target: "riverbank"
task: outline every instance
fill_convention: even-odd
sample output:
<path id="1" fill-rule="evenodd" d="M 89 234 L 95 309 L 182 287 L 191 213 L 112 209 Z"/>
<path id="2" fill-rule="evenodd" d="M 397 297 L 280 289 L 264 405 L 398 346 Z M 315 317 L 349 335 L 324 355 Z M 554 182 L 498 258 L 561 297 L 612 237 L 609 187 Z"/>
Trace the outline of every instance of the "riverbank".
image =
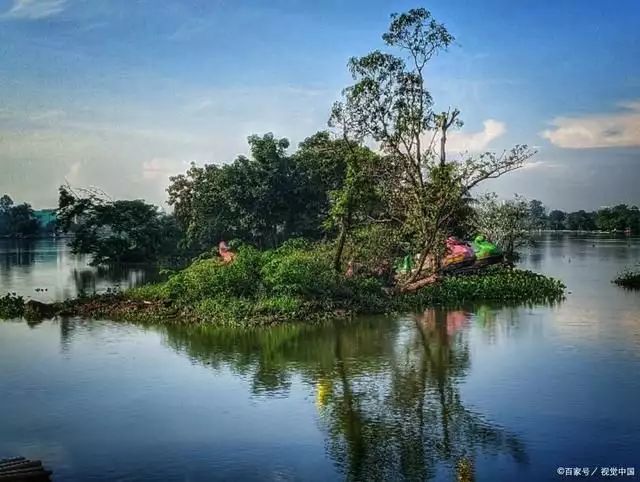
<path id="1" fill-rule="evenodd" d="M 561 281 L 529 271 L 502 267 L 488 268 L 478 273 L 462 276 L 446 276 L 412 293 L 404 293 L 392 286 L 384 278 L 365 274 L 348 277 L 333 272 L 330 258 L 317 251 L 292 247 L 263 252 L 247 247 L 239 250 L 233 263 L 224 264 L 217 258 L 200 259 L 169 277 L 166 281 L 124 291 L 47 304 L 10 296 L 0 299 L 0 318 L 23 317 L 34 320 L 62 316 L 74 316 L 163 323 L 196 323 L 256 325 L 298 321 L 315 321 L 356 315 L 416 311 L 435 305 L 448 305 L 472 302 L 544 303 L 561 299 L 565 288 Z"/>

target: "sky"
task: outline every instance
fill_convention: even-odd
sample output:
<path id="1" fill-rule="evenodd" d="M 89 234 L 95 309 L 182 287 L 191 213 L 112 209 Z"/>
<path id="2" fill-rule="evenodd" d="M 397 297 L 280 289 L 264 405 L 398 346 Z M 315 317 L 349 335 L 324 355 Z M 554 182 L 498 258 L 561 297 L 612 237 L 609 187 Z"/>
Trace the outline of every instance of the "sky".
<path id="1" fill-rule="evenodd" d="M 538 154 L 523 168 L 485 186 L 506 198 L 516 193 L 543 201 L 548 207 L 567 210 L 590 209 L 619 203 L 640 204 L 640 2 L 635 0 L 476 1 L 438 0 L 422 3 L 381 0 L 269 0 L 0 0 L 0 192 L 39 208 L 56 206 L 58 186 L 66 182 L 79 187 L 98 186 L 115 198 L 144 199 L 162 205 L 169 176 L 182 172 L 192 163 L 224 163 L 247 151 L 246 136 L 270 132 L 289 139 L 293 146 L 318 130 L 325 129 L 330 107 L 350 81 L 346 60 L 384 46 L 381 37 L 392 13 L 425 6 L 456 38 L 455 44 L 429 64 L 426 78 L 438 111 L 454 107 L 461 109 L 464 128 L 450 136 L 450 152 L 501 151 L 518 143 L 533 146 Z"/>

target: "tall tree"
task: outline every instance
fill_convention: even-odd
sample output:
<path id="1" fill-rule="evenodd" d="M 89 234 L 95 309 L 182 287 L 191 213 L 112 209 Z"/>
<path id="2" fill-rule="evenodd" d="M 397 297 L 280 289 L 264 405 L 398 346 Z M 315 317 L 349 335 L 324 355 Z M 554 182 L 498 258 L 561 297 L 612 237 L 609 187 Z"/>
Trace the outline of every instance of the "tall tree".
<path id="1" fill-rule="evenodd" d="M 350 59 L 349 67 L 354 83 L 343 90 L 343 100 L 334 106 L 332 120 L 353 139 L 359 142 L 371 138 L 379 143 L 388 160 L 399 167 L 396 201 L 407 219 L 405 226 L 411 233 L 415 250 L 421 253 L 418 268 L 406 284 L 411 283 L 419 276 L 427 258 L 431 256 L 440 257 L 444 254 L 444 240 L 456 224 L 455 213 L 460 211 L 461 202 L 471 189 L 486 179 L 494 178 L 520 167 L 534 153 L 525 146 L 517 146 L 499 156 L 491 153 L 468 157 L 461 162 L 446 163 L 446 134 L 448 129 L 460 123 L 457 108 L 445 114 L 434 115 L 432 97 L 428 90 L 425 76 L 427 64 L 434 56 L 448 48 L 454 40 L 444 25 L 435 21 L 426 9 L 420 8 L 401 14 L 393 14 L 389 28 L 382 38 L 388 46 L 396 51 L 397 55 L 376 50 L 364 56 Z M 438 133 L 442 134 L 439 160 L 434 146 Z"/>

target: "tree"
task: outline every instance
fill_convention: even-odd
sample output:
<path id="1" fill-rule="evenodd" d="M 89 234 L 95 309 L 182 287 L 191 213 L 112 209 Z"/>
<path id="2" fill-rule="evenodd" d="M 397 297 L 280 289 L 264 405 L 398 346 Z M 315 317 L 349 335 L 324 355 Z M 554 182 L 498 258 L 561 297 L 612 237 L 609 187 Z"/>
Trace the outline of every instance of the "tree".
<path id="1" fill-rule="evenodd" d="M 326 229 L 338 229 L 337 224 L 326 225 L 346 177 L 350 145 L 341 139 L 335 139 L 327 132 L 319 132 L 301 142 L 298 150 L 291 155 L 287 155 L 288 139 L 275 139 L 272 134 L 248 137 L 252 158 L 241 156 L 230 164 L 221 166 L 209 165 L 202 167 L 192 166 L 186 173 L 171 178 L 169 189 L 169 204 L 173 206 L 176 218 L 187 234 L 187 242 L 205 249 L 223 239 L 239 239 L 266 249 L 277 246 L 291 237 L 302 237 L 313 240 L 321 239 L 326 233 Z M 375 156 L 370 149 L 361 146 L 357 146 L 358 154 L 372 160 Z"/>
<path id="2" fill-rule="evenodd" d="M 0 235 L 15 237 L 32 236 L 38 233 L 40 226 L 31 205 L 24 203 L 15 205 L 13 200 L 6 194 L 0 198 Z"/>
<path id="3" fill-rule="evenodd" d="M 566 217 L 566 225 L 567 229 L 577 231 L 591 231 L 596 229 L 595 218 L 595 213 L 589 213 L 583 210 L 580 210 L 575 212 L 569 213 Z"/>
<path id="4" fill-rule="evenodd" d="M 460 162 L 446 163 L 446 136 L 448 129 L 460 125 L 458 109 L 437 115 L 432 111 L 433 100 L 426 86 L 425 69 L 428 62 L 437 54 L 447 49 L 455 39 L 443 25 L 435 21 L 427 10 L 420 8 L 401 14 L 392 14 L 389 30 L 382 36 L 387 46 L 396 49 L 397 55 L 377 50 L 364 56 L 350 59 L 349 67 L 354 83 L 343 90 L 343 101 L 334 104 L 330 123 L 341 128 L 349 138 L 361 143 L 368 137 L 378 142 L 388 162 L 397 167 L 398 178 L 392 196 L 397 212 L 403 213 L 405 220 L 403 227 L 412 241 L 411 249 L 420 252 L 418 268 L 406 284 L 412 283 L 419 276 L 427 258 L 431 256 L 438 258 L 444 254 L 444 240 L 459 222 L 454 216 L 460 212 L 462 201 L 474 187 L 486 179 L 494 178 L 520 167 L 534 153 L 525 146 L 517 146 L 501 155 L 486 153 L 476 157 L 470 156 Z M 440 157 L 433 148 L 438 134 L 440 134 Z"/>
<path id="5" fill-rule="evenodd" d="M 342 270 L 341 261 L 347 238 L 354 230 L 369 224 L 377 219 L 381 219 L 376 211 L 385 211 L 382 207 L 384 202 L 382 186 L 379 176 L 382 172 L 380 161 L 380 157 L 365 147 L 353 145 L 348 141 L 343 141 L 342 146 L 346 163 L 345 176 L 340 188 L 331 192 L 331 209 L 325 226 L 338 228 L 338 236 L 334 258 L 334 268 L 337 272 Z M 377 255 L 384 259 L 384 253 L 381 249 Z"/>
<path id="6" fill-rule="evenodd" d="M 529 211 L 530 211 L 532 227 L 535 229 L 541 229 L 546 226 L 547 220 L 546 208 L 542 202 L 535 199 L 530 201 L 529 206 Z"/>
<path id="7" fill-rule="evenodd" d="M 596 224 L 599 229 L 605 231 L 622 231 L 629 229 L 635 233 L 640 232 L 640 212 L 636 206 L 630 208 L 625 204 L 621 204 L 610 208 L 603 208 L 598 211 L 596 215 Z"/>
<path id="8" fill-rule="evenodd" d="M 532 218 L 529 203 L 522 197 L 517 195 L 511 200 L 499 201 L 496 193 L 489 193 L 478 198 L 475 217 L 477 230 L 498 245 L 503 251 L 507 259 L 512 260 L 516 258 L 516 249 L 529 241 L 532 228 Z"/>
<path id="9" fill-rule="evenodd" d="M 566 213 L 562 211 L 558 210 L 552 210 L 549 214 L 548 218 L 549 224 L 550 229 L 557 230 L 561 230 L 565 228 Z"/>
<path id="10" fill-rule="evenodd" d="M 179 223 L 186 229 L 188 243 L 202 247 L 210 246 L 225 238 L 236 238 L 264 247 L 273 247 L 294 234 L 299 234 L 307 229 L 309 223 L 303 197 L 299 191 L 306 184 L 294 162 L 285 152 L 289 144 L 287 139 L 277 139 L 270 133 L 262 137 L 252 136 L 248 139 L 252 154 L 252 159 L 241 156 L 231 164 L 221 166 L 209 165 L 202 167 L 193 166 L 184 174 L 173 177 L 169 189 L 169 204 L 173 206 Z"/>
<path id="11" fill-rule="evenodd" d="M 67 186 L 60 186 L 58 219 L 62 230 L 68 232 L 72 225 L 76 225 L 75 238 L 70 242 L 74 253 L 92 255 L 94 264 L 156 261 L 161 256 L 175 253 L 180 233 L 174 218 L 161 213 L 156 206 L 148 204 L 141 200 L 111 200 L 101 193 L 94 190 L 74 190 Z"/>
<path id="12" fill-rule="evenodd" d="M 9 235 L 10 226 L 9 221 L 10 211 L 13 205 L 13 201 L 10 196 L 4 194 L 0 199 L 0 235 Z"/>

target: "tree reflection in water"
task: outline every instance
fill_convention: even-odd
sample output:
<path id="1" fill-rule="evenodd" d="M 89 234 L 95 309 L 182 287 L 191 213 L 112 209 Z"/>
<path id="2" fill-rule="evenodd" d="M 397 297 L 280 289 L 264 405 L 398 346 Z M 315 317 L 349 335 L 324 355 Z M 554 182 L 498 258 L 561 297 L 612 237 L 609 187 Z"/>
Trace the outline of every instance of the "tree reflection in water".
<path id="1" fill-rule="evenodd" d="M 264 329 L 193 327 L 166 327 L 166 343 L 197 361 L 215 367 L 226 367 L 253 380 L 253 393 L 265 395 L 287 393 L 293 374 L 301 375 L 305 381 L 315 387 L 320 424 L 327 434 L 327 452 L 348 480 L 425 480 L 435 477 L 438 470 L 453 470 L 458 480 L 474 480 L 474 460 L 478 454 L 509 454 L 516 463 L 527 464 L 525 448 L 517 437 L 494 425 L 463 405 L 458 386 L 466 376 L 470 363 L 467 325 L 471 315 L 463 311 L 432 310 L 418 316 L 397 321 L 377 318 L 315 326 L 293 325 Z"/>

